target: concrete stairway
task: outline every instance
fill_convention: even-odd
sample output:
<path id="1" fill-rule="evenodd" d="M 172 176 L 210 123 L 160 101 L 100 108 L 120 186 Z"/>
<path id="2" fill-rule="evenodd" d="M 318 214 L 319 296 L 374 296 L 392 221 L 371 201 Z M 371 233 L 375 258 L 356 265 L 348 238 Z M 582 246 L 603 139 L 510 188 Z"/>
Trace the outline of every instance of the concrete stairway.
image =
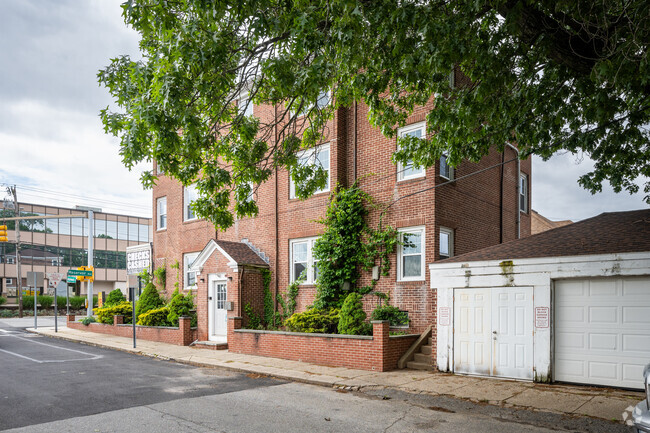
<path id="1" fill-rule="evenodd" d="M 228 346 L 227 342 L 202 341 L 195 341 L 188 347 L 195 348 L 207 349 L 218 350 L 227 350 Z"/>
<path id="2" fill-rule="evenodd" d="M 407 368 L 411 369 L 422 370 L 432 370 L 432 339 L 433 338 L 429 337 L 426 345 L 422 345 L 420 348 L 420 352 L 414 353 L 414 357 L 413 361 L 407 362 Z"/>

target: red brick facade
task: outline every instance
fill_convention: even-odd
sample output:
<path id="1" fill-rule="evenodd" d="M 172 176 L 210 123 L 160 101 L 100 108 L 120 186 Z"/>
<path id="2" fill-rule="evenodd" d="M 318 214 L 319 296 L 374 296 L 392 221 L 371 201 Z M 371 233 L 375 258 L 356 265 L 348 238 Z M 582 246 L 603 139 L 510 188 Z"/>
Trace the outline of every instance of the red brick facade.
<path id="1" fill-rule="evenodd" d="M 453 230 L 455 256 L 517 238 L 517 163 L 513 160 L 502 167 L 498 164 L 516 157 L 514 151 L 507 148 L 504 154 L 493 151 L 479 163 L 463 163 L 454 170 L 457 182 L 436 187 L 447 180 L 440 176 L 439 164 L 426 170 L 424 176 L 408 180 L 398 180 L 396 165 L 390 160 L 398 141 L 386 138 L 367 121 L 368 107 L 361 105 L 339 109 L 327 127 L 330 152 L 330 192 L 339 184 L 346 186 L 355 181 L 378 202 L 387 204 L 396 201 L 384 215 L 383 223 L 398 228 L 423 226 L 425 243 L 423 280 L 403 282 L 397 279 L 397 255 L 393 255 L 390 275 L 379 279 L 377 289 L 390 294 L 390 304 L 409 312 L 411 332 L 420 332 L 436 322 L 436 293 L 431 290 L 427 264 L 440 259 L 439 250 L 440 226 Z M 153 191 L 154 223 L 154 267 L 167 266 L 167 293 L 173 291 L 177 272 L 169 267 L 177 261 L 181 265 L 179 282 L 182 287 L 183 253 L 200 252 L 211 239 L 238 241 L 245 239 L 268 258 L 272 273 L 271 288 L 274 298 L 277 291 L 284 291 L 290 282 L 290 240 L 316 236 L 322 233 L 324 227 L 315 221 L 325 215 L 329 192 L 318 193 L 303 201 L 290 198 L 290 178 L 286 171 L 280 170 L 258 188 L 255 196 L 260 210 L 258 217 L 240 219 L 225 232 L 217 231 L 210 223 L 200 220 L 183 222 L 183 187 L 176 181 L 161 175 Z M 234 302 L 234 309 L 228 312 L 229 317 L 243 317 L 243 306 L 249 301 L 254 309 L 261 312 L 262 302 L 261 275 L 258 270 L 241 267 L 234 270 L 217 251 L 206 263 L 197 281 L 196 298 L 199 326 L 198 339 L 207 339 L 208 325 L 208 274 L 224 273 L 228 280 L 228 300 Z M 302 285 L 298 298 L 298 311 L 302 310 L 314 300 L 315 286 Z M 159 231 L 156 199 L 167 196 L 167 228 Z M 433 107 L 433 102 L 417 110 L 408 120 L 407 125 L 422 122 Z M 521 212 L 521 237 L 530 235 L 530 213 Z M 273 108 L 256 106 L 254 114 L 264 121 L 272 119 Z M 530 160 L 521 161 L 521 170 L 527 177 L 530 192 L 531 167 Z M 369 312 L 378 304 L 378 297 L 365 296 L 364 304 Z M 380 213 L 374 210 L 369 217 L 370 227 L 376 227 Z M 359 285 L 369 284 L 371 277 L 370 273 L 364 273 Z M 495 167 L 467 178 L 462 177 L 491 166 Z M 240 283 L 245 293 L 240 300 Z"/>

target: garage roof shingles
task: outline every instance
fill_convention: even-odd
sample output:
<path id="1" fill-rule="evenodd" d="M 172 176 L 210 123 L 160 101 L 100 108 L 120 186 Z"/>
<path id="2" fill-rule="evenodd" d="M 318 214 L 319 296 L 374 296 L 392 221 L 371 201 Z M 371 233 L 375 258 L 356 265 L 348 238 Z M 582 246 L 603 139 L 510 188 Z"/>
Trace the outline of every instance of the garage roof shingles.
<path id="1" fill-rule="evenodd" d="M 244 265 L 242 264 L 257 266 L 268 267 L 269 265 L 254 251 L 250 247 L 250 246 L 242 242 L 237 242 L 218 240 L 216 242 L 219 247 L 221 247 L 237 264 Z"/>
<path id="2" fill-rule="evenodd" d="M 632 211 L 604 213 L 591 218 L 524 238 L 493 246 L 447 259 L 437 263 L 446 263 L 491 260 L 506 260 L 510 259 L 603 254 L 650 251 L 650 209 Z"/>

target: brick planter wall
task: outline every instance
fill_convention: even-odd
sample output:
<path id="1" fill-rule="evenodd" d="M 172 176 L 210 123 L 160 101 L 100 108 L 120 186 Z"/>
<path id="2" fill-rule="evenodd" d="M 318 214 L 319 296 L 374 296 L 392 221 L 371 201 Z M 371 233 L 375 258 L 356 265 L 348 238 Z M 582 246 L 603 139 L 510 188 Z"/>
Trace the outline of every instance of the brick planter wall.
<path id="1" fill-rule="evenodd" d="M 418 335 L 396 336 L 389 336 L 389 323 L 382 321 L 373 322 L 373 336 L 349 336 L 334 334 L 314 334 L 241 329 L 242 321 L 241 317 L 233 317 L 228 319 L 228 348 L 230 352 L 294 360 L 335 367 L 344 367 L 375 371 L 385 371 L 396 369 L 398 360 L 417 339 Z"/>
<path id="2" fill-rule="evenodd" d="M 136 339 L 159 342 L 177 345 L 187 346 L 197 339 L 197 328 L 190 328 L 191 318 L 182 316 L 179 320 L 179 327 L 155 327 L 136 325 Z M 67 315 L 67 328 L 74 329 L 131 338 L 133 334 L 133 328 L 131 324 L 123 324 L 123 316 L 114 316 L 114 324 L 91 323 L 87 326 L 75 321 L 75 315 Z"/>

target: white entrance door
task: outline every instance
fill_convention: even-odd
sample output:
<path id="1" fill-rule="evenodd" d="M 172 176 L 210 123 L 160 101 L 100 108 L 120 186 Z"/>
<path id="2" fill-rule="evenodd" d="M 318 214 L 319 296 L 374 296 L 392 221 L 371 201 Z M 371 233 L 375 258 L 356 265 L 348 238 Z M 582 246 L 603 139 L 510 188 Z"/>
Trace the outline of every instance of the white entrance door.
<path id="1" fill-rule="evenodd" d="M 642 373 L 644 365 L 650 362 L 650 277 L 622 277 L 614 278 L 563 280 L 555 281 L 554 298 L 555 302 L 554 315 L 555 319 L 554 328 L 555 351 L 554 358 L 554 380 L 600 385 L 636 388 L 642 388 Z"/>
<path id="2" fill-rule="evenodd" d="M 227 284 L 226 280 L 214 279 L 210 279 L 210 285 L 208 302 L 209 306 L 209 340 L 214 341 L 225 342 L 227 338 L 227 312 L 226 308 L 227 294 Z"/>
<path id="3" fill-rule="evenodd" d="M 454 371 L 461 373 L 476 374 L 525 379 L 533 379 L 533 304 L 532 287 L 508 287 L 502 288 L 468 289 L 456 289 L 454 293 Z"/>

